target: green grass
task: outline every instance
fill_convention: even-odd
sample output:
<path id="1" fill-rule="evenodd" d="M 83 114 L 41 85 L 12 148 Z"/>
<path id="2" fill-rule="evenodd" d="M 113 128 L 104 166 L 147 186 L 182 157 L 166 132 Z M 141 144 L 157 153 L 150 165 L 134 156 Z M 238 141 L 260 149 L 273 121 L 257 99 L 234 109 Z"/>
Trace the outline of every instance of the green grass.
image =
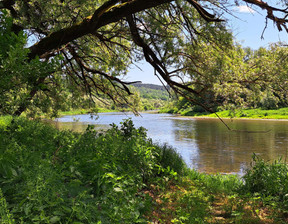
<path id="1" fill-rule="evenodd" d="M 255 109 L 247 109 L 231 111 L 230 110 L 220 111 L 216 113 L 222 118 L 240 118 L 261 119 L 288 119 L 288 108 L 282 108 L 273 110 Z M 189 111 L 182 112 L 181 115 L 186 116 L 211 117 L 218 117 L 214 114 L 202 113 L 197 113 Z"/>
<path id="2" fill-rule="evenodd" d="M 65 111 L 61 111 L 59 112 L 59 116 L 75 115 L 83 114 L 96 113 L 88 109 L 76 109 L 78 110 Z M 115 112 L 115 110 L 112 110 L 104 108 L 98 108 L 97 111 L 97 113 Z"/>

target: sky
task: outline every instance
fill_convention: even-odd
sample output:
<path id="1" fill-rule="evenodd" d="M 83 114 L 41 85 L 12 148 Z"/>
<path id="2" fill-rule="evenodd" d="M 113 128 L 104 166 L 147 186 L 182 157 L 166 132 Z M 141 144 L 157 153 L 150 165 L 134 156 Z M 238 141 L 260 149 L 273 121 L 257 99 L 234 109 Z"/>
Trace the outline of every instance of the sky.
<path id="1" fill-rule="evenodd" d="M 267 27 L 264 32 L 265 26 L 265 14 L 267 12 L 260 9 L 255 8 L 254 10 L 244 5 L 234 8 L 234 15 L 238 17 L 238 19 L 232 16 L 226 15 L 227 21 L 228 19 L 228 24 L 232 31 L 236 40 L 240 42 L 243 47 L 250 47 L 253 49 L 257 49 L 260 47 L 268 47 L 269 43 L 277 42 L 279 41 L 283 41 L 287 42 L 287 34 L 285 30 L 279 32 L 277 28 L 272 21 L 268 20 Z M 264 30 L 263 39 L 261 37 Z"/>
<path id="2" fill-rule="evenodd" d="M 266 30 L 263 35 L 264 39 L 261 39 L 262 34 L 265 27 L 265 11 L 255 8 L 257 7 L 250 8 L 245 5 L 241 5 L 238 7 L 233 8 L 233 16 L 226 14 L 222 16 L 227 20 L 229 29 L 231 29 L 236 41 L 244 47 L 249 47 L 256 50 L 260 47 L 268 47 L 270 43 L 278 42 L 279 41 L 288 42 L 288 34 L 283 31 L 279 32 L 276 26 L 270 21 L 268 21 Z M 131 68 L 129 72 L 125 78 L 128 81 L 142 81 L 142 83 L 149 83 L 162 85 L 158 78 L 154 76 L 154 69 L 146 62 L 144 61 L 138 64 L 141 69 L 135 67 Z"/>

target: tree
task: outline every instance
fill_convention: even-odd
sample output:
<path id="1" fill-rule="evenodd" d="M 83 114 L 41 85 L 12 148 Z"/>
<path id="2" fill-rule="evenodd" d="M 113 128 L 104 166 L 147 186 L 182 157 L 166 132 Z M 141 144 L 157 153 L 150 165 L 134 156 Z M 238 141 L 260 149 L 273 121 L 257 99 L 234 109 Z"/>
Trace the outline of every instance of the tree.
<path id="1" fill-rule="evenodd" d="M 200 35 L 212 43 L 223 30 L 220 15 L 223 11 L 229 10 L 223 1 L 216 2 L 187 0 L 101 0 L 75 1 L 53 0 L 48 2 L 32 0 L 27 1 L 19 0 L 1 0 L 0 9 L 8 11 L 13 20 L 11 27 L 11 32 L 18 36 L 25 33 L 38 42 L 26 48 L 30 51 L 23 55 L 22 62 L 27 65 L 35 63 L 53 67 L 52 71 L 47 69 L 42 73 L 27 72 L 25 77 L 29 78 L 29 85 L 19 103 L 13 105 L 13 114 L 18 115 L 28 108 L 39 95 L 46 95 L 51 90 L 58 98 L 61 94 L 61 86 L 63 82 L 76 84 L 78 88 L 88 93 L 92 98 L 103 94 L 108 96 L 116 102 L 123 102 L 131 92 L 126 85 L 131 84 L 121 80 L 121 75 L 126 73 L 129 65 L 143 58 L 153 66 L 156 74 L 160 76 L 174 91 L 190 100 L 195 101 L 187 93 L 199 95 L 199 90 L 187 85 L 182 72 L 184 68 L 180 66 L 183 59 L 183 52 L 188 44 L 196 45 Z M 287 10 L 273 7 L 259 0 L 244 0 L 244 2 L 252 6 L 256 6 L 266 11 L 267 17 L 275 22 L 279 30 L 286 29 L 286 19 Z M 54 80 L 54 86 L 52 91 L 51 80 Z M 282 13 L 281 18 L 274 13 Z M 208 22 L 214 22 L 208 26 Z M 194 102 L 204 106 L 200 102 Z"/>
<path id="2" fill-rule="evenodd" d="M 231 47 L 221 50 L 210 44 L 203 43 L 192 50 L 187 48 L 187 57 L 184 63 L 186 67 L 186 72 L 192 81 L 186 83 L 199 92 L 199 97 L 195 95 L 193 99 L 203 104 L 208 108 L 215 111 L 223 109 L 246 108 L 254 108 L 273 109 L 281 107 L 286 107 L 288 104 L 287 98 L 288 94 L 287 90 L 288 70 L 288 52 L 286 47 L 281 43 L 272 44 L 267 48 L 261 48 L 257 50 L 245 49 L 238 45 L 231 45 Z M 185 111 L 204 112 L 203 108 L 200 108 L 192 102 L 181 96 L 174 104 L 178 111 Z"/>
<path id="3" fill-rule="evenodd" d="M 0 24 L 0 40 L 1 38 L 0 47 L 0 87 L 1 91 L 0 104 L 0 111 L 5 114 L 12 114 L 23 106 L 27 107 L 22 101 L 32 101 L 33 96 L 40 90 L 48 90 L 46 85 L 39 82 L 36 89 L 35 79 L 40 81 L 51 74 L 56 68 L 54 61 L 51 58 L 51 63 L 41 62 L 37 59 L 32 59 L 27 62 L 27 55 L 30 51 L 24 48 L 26 41 L 26 36 L 23 31 L 17 33 L 16 35 L 12 30 L 12 19 L 7 17 L 7 14 L 2 14 Z M 50 90 L 50 97 L 52 92 Z"/>

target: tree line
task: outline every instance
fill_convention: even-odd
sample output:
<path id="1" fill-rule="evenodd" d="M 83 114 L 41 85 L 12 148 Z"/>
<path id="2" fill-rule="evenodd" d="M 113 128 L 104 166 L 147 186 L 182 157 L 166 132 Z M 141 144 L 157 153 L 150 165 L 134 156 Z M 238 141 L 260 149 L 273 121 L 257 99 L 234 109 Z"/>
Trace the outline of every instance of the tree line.
<path id="1" fill-rule="evenodd" d="M 196 100 L 203 97 L 209 86 L 215 94 L 218 102 L 221 97 L 223 102 L 249 100 L 260 92 L 278 99 L 284 95 L 275 96 L 277 91 L 264 91 L 262 86 L 272 82 L 276 83 L 278 78 L 278 89 L 284 88 L 283 77 L 276 78 L 281 69 L 285 69 L 278 66 L 275 79 L 271 80 L 275 70 L 271 71 L 271 77 L 266 77 L 269 64 L 262 65 L 255 55 L 245 61 L 246 53 L 241 53 L 241 49 L 233 44 L 232 34 L 227 30 L 223 14 L 231 11 L 231 6 L 237 6 L 242 3 L 263 10 L 266 15 L 266 19 L 272 20 L 280 31 L 286 29 L 286 19 L 287 11 L 285 2 L 279 1 L 276 6 L 257 0 L 244 0 L 240 3 L 236 2 L 213 2 L 207 1 L 199 2 L 192 0 L 163 0 L 159 1 L 143 0 L 124 1 L 114 0 L 64 1 L 56 0 L 51 2 L 31 0 L 27 1 L 17 0 L 1 0 L 0 5 L 0 36 L 1 40 L 0 59 L 0 114 L 8 114 L 19 115 L 26 111 L 57 111 L 67 99 L 67 91 L 75 96 L 82 98 L 89 97 L 91 101 L 101 100 L 107 103 L 107 99 L 112 100 L 114 104 L 123 104 L 130 105 L 129 99 L 133 99 L 131 90 L 126 86 L 133 83 L 124 81 L 123 78 L 131 66 L 144 58 L 155 70 L 155 74 L 177 94 L 211 112 L 211 106 L 204 100 Z M 249 66 L 259 66 L 260 71 L 255 71 L 255 80 L 248 70 Z M 236 91 L 234 95 L 229 92 L 220 94 L 217 88 L 224 92 L 231 88 Z M 236 97 L 237 93 L 245 94 L 245 97 Z M 256 83 L 258 87 L 251 86 Z M 223 82 L 217 82 L 221 78 Z"/>
<path id="2" fill-rule="evenodd" d="M 194 96 L 193 100 L 207 106 L 212 111 L 235 109 L 240 108 L 244 109 L 251 108 L 274 109 L 280 108 L 288 106 L 287 96 L 288 96 L 287 87 L 288 73 L 287 66 L 288 54 L 287 47 L 280 43 L 270 44 L 269 48 L 261 48 L 254 50 L 247 48 L 243 48 L 239 45 L 235 45 L 231 48 L 227 49 L 223 52 L 215 49 L 208 45 L 202 45 L 200 51 L 196 52 L 195 57 L 198 56 L 199 63 L 193 65 L 192 61 L 186 63 L 192 63 L 186 71 L 194 82 L 190 82 L 192 88 L 202 91 L 199 96 Z M 186 98 L 182 96 L 175 98 L 175 103 L 169 107 L 175 107 L 179 110 L 190 108 L 191 111 L 198 112 L 204 112 L 206 108 L 199 107 L 197 103 L 191 102 Z M 205 51 L 201 51 L 204 47 Z"/>

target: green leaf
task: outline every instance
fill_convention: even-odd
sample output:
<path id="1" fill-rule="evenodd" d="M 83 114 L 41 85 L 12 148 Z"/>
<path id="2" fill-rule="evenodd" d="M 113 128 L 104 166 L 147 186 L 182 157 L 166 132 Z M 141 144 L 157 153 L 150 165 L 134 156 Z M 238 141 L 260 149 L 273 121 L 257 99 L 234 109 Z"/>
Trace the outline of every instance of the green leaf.
<path id="1" fill-rule="evenodd" d="M 50 223 L 56 223 L 60 221 L 62 219 L 58 216 L 55 216 L 50 219 Z"/>
<path id="2" fill-rule="evenodd" d="M 115 190 L 113 191 L 118 192 L 123 192 L 123 190 L 121 188 L 117 187 L 113 189 Z"/>

